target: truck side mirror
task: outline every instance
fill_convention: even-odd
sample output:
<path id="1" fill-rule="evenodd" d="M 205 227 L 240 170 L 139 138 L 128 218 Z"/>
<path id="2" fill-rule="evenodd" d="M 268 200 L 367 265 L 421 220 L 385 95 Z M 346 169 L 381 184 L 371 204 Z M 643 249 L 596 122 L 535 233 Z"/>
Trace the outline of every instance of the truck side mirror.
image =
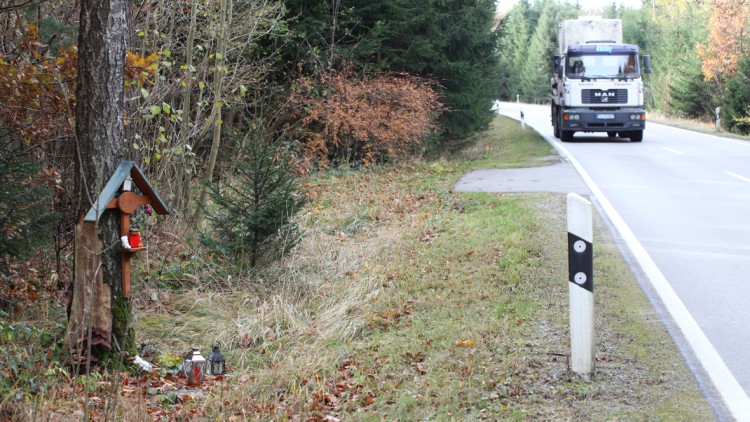
<path id="1" fill-rule="evenodd" d="M 562 78 L 563 76 L 563 72 L 564 56 L 562 55 L 555 55 L 554 60 L 554 68 L 555 74 L 559 77 L 557 78 Z"/>
<path id="2" fill-rule="evenodd" d="M 643 55 L 643 57 L 644 73 L 649 74 L 651 74 L 652 70 L 651 65 L 651 60 L 650 55 Z"/>

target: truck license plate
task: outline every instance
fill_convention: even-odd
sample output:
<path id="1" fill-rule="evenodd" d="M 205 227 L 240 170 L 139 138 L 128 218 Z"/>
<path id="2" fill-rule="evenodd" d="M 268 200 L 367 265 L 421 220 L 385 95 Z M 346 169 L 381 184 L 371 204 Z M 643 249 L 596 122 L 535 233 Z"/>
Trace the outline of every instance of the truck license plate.
<path id="1" fill-rule="evenodd" d="M 596 115 L 597 119 L 614 119 L 614 114 L 598 114 Z"/>

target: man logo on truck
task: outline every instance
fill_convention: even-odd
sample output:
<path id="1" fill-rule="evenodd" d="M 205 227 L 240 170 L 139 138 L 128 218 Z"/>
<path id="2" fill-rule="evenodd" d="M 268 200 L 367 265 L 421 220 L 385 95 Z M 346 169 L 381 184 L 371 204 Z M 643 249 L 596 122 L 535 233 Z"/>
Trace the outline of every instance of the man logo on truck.
<path id="1" fill-rule="evenodd" d="M 610 97 L 612 98 L 616 98 L 616 92 L 600 91 L 596 92 L 594 92 L 594 97 L 595 97 L 599 98 L 602 103 L 608 103 Z"/>

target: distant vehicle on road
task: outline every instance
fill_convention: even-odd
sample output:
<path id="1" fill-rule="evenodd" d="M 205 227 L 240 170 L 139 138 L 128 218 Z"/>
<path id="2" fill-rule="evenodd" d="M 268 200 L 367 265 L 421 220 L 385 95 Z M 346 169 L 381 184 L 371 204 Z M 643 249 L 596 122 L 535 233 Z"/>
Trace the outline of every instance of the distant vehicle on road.
<path id="1" fill-rule="evenodd" d="M 646 121 L 646 114 L 643 108 L 644 92 L 641 70 L 641 60 L 638 45 L 622 44 L 622 21 L 618 19 L 603 19 L 592 17 L 581 17 L 576 20 L 565 20 L 558 27 L 559 50 L 554 63 L 555 74 L 551 80 L 552 99 L 551 112 L 554 135 L 565 142 L 571 142 L 576 132 L 605 132 L 611 137 L 617 136 L 630 138 L 632 142 L 642 142 Z M 650 56 L 643 56 L 644 73 L 651 73 Z"/>

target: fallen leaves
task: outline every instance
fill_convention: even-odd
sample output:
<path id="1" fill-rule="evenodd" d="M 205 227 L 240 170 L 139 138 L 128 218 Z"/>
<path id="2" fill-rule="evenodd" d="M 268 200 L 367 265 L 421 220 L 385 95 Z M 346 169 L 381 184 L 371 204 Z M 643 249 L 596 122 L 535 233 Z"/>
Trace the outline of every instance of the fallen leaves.
<path id="1" fill-rule="evenodd" d="M 456 345 L 460 347 L 474 347 L 476 346 L 476 342 L 472 339 L 468 339 L 466 340 L 458 340 L 456 341 Z"/>
<path id="2" fill-rule="evenodd" d="M 371 322 L 371 326 L 378 326 L 382 328 L 387 328 L 394 324 L 398 325 L 403 317 L 410 315 L 416 303 L 412 300 L 409 300 L 399 308 L 392 310 L 376 313 Z"/>
<path id="3" fill-rule="evenodd" d="M 407 363 L 409 363 L 416 371 L 420 375 L 425 375 L 428 371 L 423 367 L 422 363 L 425 359 L 425 353 L 421 351 L 417 353 L 406 352 L 404 355 L 407 359 Z"/>
<path id="4" fill-rule="evenodd" d="M 436 239 L 439 235 L 437 227 L 433 227 L 428 229 L 421 235 L 421 241 L 430 244 L 432 243 L 434 239 Z"/>

